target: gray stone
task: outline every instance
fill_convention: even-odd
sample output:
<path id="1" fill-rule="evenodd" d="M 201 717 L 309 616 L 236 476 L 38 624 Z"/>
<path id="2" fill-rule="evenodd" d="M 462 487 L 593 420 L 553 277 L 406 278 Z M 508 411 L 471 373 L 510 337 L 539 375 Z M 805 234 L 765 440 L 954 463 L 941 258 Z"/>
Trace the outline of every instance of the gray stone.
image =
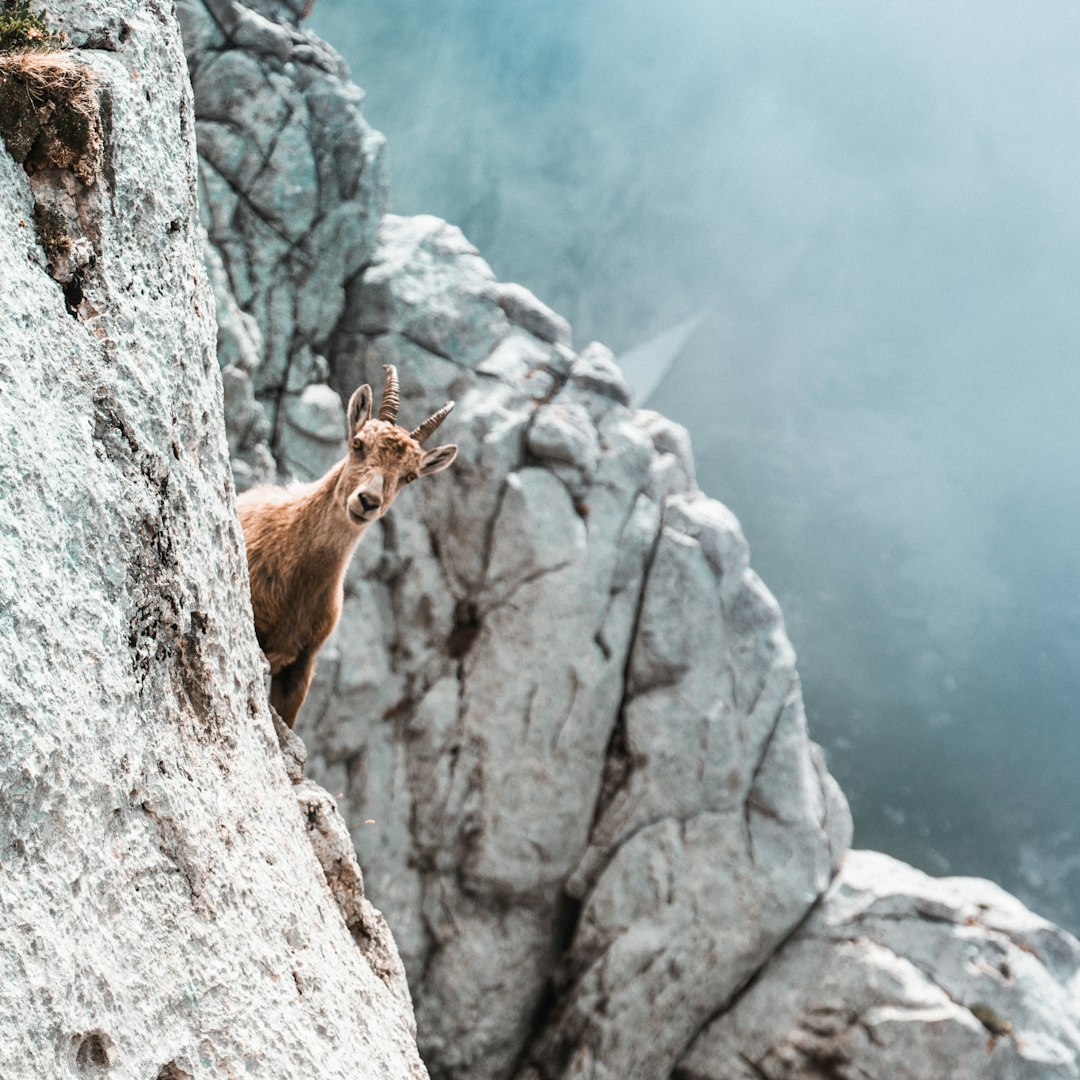
<path id="1" fill-rule="evenodd" d="M 230 290 L 226 272 L 220 257 L 203 232 L 203 254 L 214 297 L 217 316 L 217 358 L 222 371 L 225 413 L 228 418 L 227 431 L 234 480 L 238 490 L 274 480 L 276 465 L 269 447 L 270 425 L 262 406 L 255 397 L 252 375 L 262 363 L 262 335 L 255 320 L 240 309 Z"/>
<path id="2" fill-rule="evenodd" d="M 497 288 L 498 302 L 511 321 L 543 341 L 566 346 L 571 346 L 571 329 L 567 320 L 544 304 L 529 290 L 519 284 L 500 283 Z"/>
<path id="3" fill-rule="evenodd" d="M 29 177 L 0 149 L 0 274 L 6 296 L 0 318 L 0 726 L 0 1074 L 7 1080 L 69 1076 L 210 1080 L 228 1076 L 421 1078 L 411 1013 L 389 935 L 364 904 L 346 843 L 336 848 L 367 938 L 359 948 L 331 892 L 333 867 L 316 859 L 270 719 L 263 686 L 264 663 L 254 639 L 222 417 L 222 385 L 214 353 L 214 310 L 196 219 L 196 169 L 190 89 L 172 5 L 149 0 L 108 5 L 54 0 L 49 13 L 80 43 L 110 108 L 102 177 L 84 190 L 69 189 L 62 171 Z M 97 257 L 85 269 L 77 302 L 29 254 L 33 200 L 50 183 L 70 197 Z"/>
<path id="4" fill-rule="evenodd" d="M 570 371 L 570 377 L 576 384 L 605 398 L 609 398 L 623 405 L 629 405 L 632 394 L 629 385 L 623 377 L 616 363 L 612 351 L 598 342 L 593 342 L 584 349 L 579 357 L 575 359 Z M 606 407 L 601 402 L 597 413 L 602 413 Z"/>
<path id="5" fill-rule="evenodd" d="M 282 430 L 279 437 L 280 452 L 283 464 L 288 474 L 303 480 L 315 479 L 321 476 L 342 457 L 344 450 L 345 424 L 345 409 L 337 393 L 327 385 L 308 385 L 300 396 L 287 395 L 284 402 Z"/>
<path id="6" fill-rule="evenodd" d="M 579 403 L 556 403 L 537 410 L 528 435 L 528 449 L 542 461 L 572 466 L 585 482 L 591 480 L 599 460 L 599 442 L 596 430 L 587 411 Z"/>
<path id="7" fill-rule="evenodd" d="M 1020 903 L 989 882 L 958 878 L 934 880 L 884 855 L 851 851 L 822 902 L 731 1009 L 707 1026 L 690 1047 L 675 1073 L 679 1080 L 715 1080 L 818 1077 L 826 1064 L 835 1077 L 880 1076 L 908 1080 L 942 1076 L 964 1080 L 1045 1080 L 1080 1076 L 1080 1012 L 1076 982 L 1080 959 L 1080 942 L 1027 911 Z"/>
<path id="8" fill-rule="evenodd" d="M 483 360 L 510 330 L 510 323 L 500 304 L 494 274 L 459 229 L 431 216 L 408 218 L 386 215 L 380 227 L 377 253 L 363 275 L 354 313 L 359 316 L 358 329 L 370 338 L 391 330 L 435 355 L 469 367 Z"/>
<path id="9" fill-rule="evenodd" d="M 437 438 L 460 445 L 458 462 L 436 481 L 414 484 L 364 539 L 348 576 L 343 620 L 326 648 L 299 726 L 311 750 L 310 770 L 338 792 L 374 899 L 388 913 L 413 987 L 422 1052 L 436 1075 L 474 1080 L 772 1076 L 916 1076 L 1016 1075 L 1029 1072 L 981 1072 L 997 1011 L 1014 1025 L 1029 1061 L 1055 1061 L 1053 1076 L 1080 1074 L 1074 1036 L 1078 958 L 1059 933 L 1045 928 L 1039 943 L 1054 965 L 1013 964 L 1008 1002 L 988 995 L 983 1019 L 934 990 L 969 947 L 969 925 L 918 899 L 930 885 L 899 875 L 890 903 L 907 908 L 908 935 L 882 967 L 885 946 L 810 937 L 854 881 L 848 807 L 807 733 L 795 661 L 777 604 L 750 566 L 747 544 L 731 511 L 698 492 L 687 432 L 655 413 L 629 409 L 630 391 L 609 350 L 596 343 L 575 354 L 567 324 L 522 287 L 501 283 L 460 231 L 435 218 L 384 216 L 375 237 L 376 198 L 356 212 L 343 159 L 369 184 L 378 141 L 358 118 L 359 94 L 332 77 L 296 77 L 250 47 L 292 115 L 308 117 L 322 218 L 291 235 L 300 248 L 325 254 L 308 273 L 280 270 L 283 249 L 264 224 L 282 220 L 294 195 L 284 186 L 236 187 L 219 169 L 240 171 L 267 137 L 250 111 L 206 116 L 245 144 L 210 148 L 203 160 L 204 209 L 236 299 L 257 318 L 267 343 L 256 386 L 267 401 L 290 403 L 324 380 L 343 401 L 362 381 L 381 387 L 383 363 L 400 367 L 403 424 L 415 423 L 449 397 L 458 403 Z M 854 994 L 881 1043 L 833 1013 L 823 986 Z M 251 4 L 281 27 L 297 57 L 296 5 Z M 211 50 L 212 33 L 200 20 L 188 54 L 196 79 Z M 331 262 L 331 230 L 346 230 L 364 259 Z M 345 150 L 336 158 L 318 128 L 340 113 Z M 973 903 L 1004 904 L 989 885 L 971 885 Z M 993 1062 L 1021 1048 L 999 1034 Z M 255 193 L 262 225 L 243 208 Z M 328 376 L 310 364 L 310 354 L 326 357 Z M 327 64 L 334 54 L 308 39 Z M 292 176 L 310 168 L 298 154 Z"/>
<path id="10" fill-rule="evenodd" d="M 385 197 L 382 175 L 383 139 L 366 124 L 360 110 L 362 94 L 346 80 L 344 64 L 332 49 L 296 25 L 305 5 L 243 4 L 235 0 L 182 0 L 177 4 L 194 91 L 200 159 L 200 202 L 210 244 L 222 262 L 231 295 L 223 304 L 255 319 L 264 337 L 260 363 L 251 369 L 253 390 L 274 432 L 286 430 L 277 412 L 284 401 L 290 409 L 308 386 L 326 380 L 325 362 L 319 363 L 344 311 L 348 284 L 371 256 Z M 237 485 L 247 485 L 265 464 L 240 453 Z M 227 424 L 232 445 L 243 443 L 248 417 L 229 413 Z M 275 446 L 280 465 L 288 472 L 289 448 Z"/>
<path id="11" fill-rule="evenodd" d="M 639 410 L 637 414 L 638 420 L 650 438 L 657 453 L 652 468 L 655 474 L 654 483 L 663 495 L 674 494 L 696 488 L 694 460 L 688 431 L 668 418 L 650 410 Z"/>

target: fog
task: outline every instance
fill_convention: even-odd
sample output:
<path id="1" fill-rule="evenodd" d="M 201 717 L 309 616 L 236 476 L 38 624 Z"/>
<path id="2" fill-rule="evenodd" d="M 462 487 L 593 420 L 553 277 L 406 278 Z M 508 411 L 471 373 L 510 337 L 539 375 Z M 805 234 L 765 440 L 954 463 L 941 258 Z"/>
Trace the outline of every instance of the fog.
<path id="1" fill-rule="evenodd" d="M 879 847 L 932 872 L 989 875 L 1050 917 L 1080 929 L 1080 438 L 1080 8 L 1063 0 L 930 2 L 645 0 L 442 0 L 320 0 L 310 24 L 342 51 L 368 96 L 368 118 L 389 136 L 393 208 L 400 213 L 434 212 L 462 226 L 502 278 L 522 282 L 573 320 L 578 347 L 595 337 L 640 362 L 644 341 L 686 341 L 663 379 L 638 377 L 648 402 L 690 428 L 702 487 L 731 506 L 743 522 L 756 567 L 779 598 L 798 654 L 811 727 L 854 806 L 857 845 Z"/>

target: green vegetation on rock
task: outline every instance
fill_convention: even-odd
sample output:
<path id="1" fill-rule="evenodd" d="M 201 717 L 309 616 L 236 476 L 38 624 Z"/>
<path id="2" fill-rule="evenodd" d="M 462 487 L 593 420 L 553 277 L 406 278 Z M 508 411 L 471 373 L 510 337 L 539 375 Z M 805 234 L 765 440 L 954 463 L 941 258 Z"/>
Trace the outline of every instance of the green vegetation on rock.
<path id="1" fill-rule="evenodd" d="M 59 48 L 63 45 L 61 35 L 50 27 L 44 13 L 31 11 L 29 0 L 4 0 L 0 5 L 0 54 L 29 50 L 47 50 Z"/>

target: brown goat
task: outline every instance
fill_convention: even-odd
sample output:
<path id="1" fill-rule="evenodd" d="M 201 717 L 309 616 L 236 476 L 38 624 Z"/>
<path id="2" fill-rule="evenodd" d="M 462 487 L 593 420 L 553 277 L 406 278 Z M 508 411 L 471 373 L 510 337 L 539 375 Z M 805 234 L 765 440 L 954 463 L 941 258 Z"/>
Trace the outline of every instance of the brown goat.
<path id="1" fill-rule="evenodd" d="M 410 433 L 397 425 L 398 387 L 396 369 L 386 365 L 386 386 L 378 418 L 372 418 L 372 389 L 366 384 L 356 390 L 348 405 L 349 448 L 346 456 L 316 482 L 288 488 L 259 486 L 238 496 L 238 510 L 245 538 L 256 635 L 271 668 L 270 702 L 291 729 L 310 685 L 317 653 L 340 619 L 344 577 L 354 550 L 367 526 L 385 514 L 398 492 L 412 480 L 444 470 L 457 457 L 457 445 L 446 445 L 425 451 L 422 446 L 454 406 L 451 401 Z"/>

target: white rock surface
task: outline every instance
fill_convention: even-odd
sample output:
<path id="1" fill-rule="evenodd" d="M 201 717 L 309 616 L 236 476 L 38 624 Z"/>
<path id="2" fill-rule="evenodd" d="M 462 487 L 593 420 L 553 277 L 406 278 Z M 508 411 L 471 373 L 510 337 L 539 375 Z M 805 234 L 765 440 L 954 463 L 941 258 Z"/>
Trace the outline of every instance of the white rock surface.
<path id="1" fill-rule="evenodd" d="M 235 17 L 280 19 L 279 49 L 233 48 L 237 69 L 256 63 L 282 99 L 259 89 L 256 106 L 200 81 L 221 45 L 204 24 L 211 0 L 183 0 L 195 30 L 188 43 L 202 121 L 229 129 L 226 154 L 216 127 L 204 152 L 205 217 L 242 309 L 256 315 L 269 355 L 309 356 L 258 384 L 267 406 L 327 383 L 342 401 L 362 381 L 380 385 L 382 363 L 399 365 L 406 426 L 451 397 L 459 404 L 439 434 L 462 448 L 452 471 L 403 493 L 389 516 L 365 535 L 349 577 L 345 609 L 299 721 L 316 775 L 344 800 L 370 890 L 395 929 L 416 1001 L 420 1048 L 434 1076 L 475 1080 L 901 1076 L 918 1060 L 924 1077 L 979 1075 L 987 1050 L 973 1013 L 954 1005 L 947 1039 L 929 982 L 947 980 L 949 957 L 969 947 L 966 918 L 940 920 L 918 900 L 927 879 L 897 870 L 894 903 L 908 906 L 907 932 L 891 942 L 907 982 L 898 990 L 875 978 L 868 947 L 830 939 L 820 958 L 836 970 L 785 966 L 815 920 L 835 916 L 861 857 L 850 858 L 834 891 L 826 893 L 851 839 L 847 806 L 807 734 L 794 658 L 776 603 L 750 568 L 743 533 L 727 508 L 697 492 L 687 433 L 656 413 L 632 411 L 628 384 L 604 345 L 574 351 L 566 322 L 520 286 L 501 284 L 461 231 L 433 217 L 385 217 L 351 276 L 321 265 L 309 279 L 276 277 L 260 245 L 282 254 L 281 240 L 229 227 L 236 189 L 255 190 L 249 167 L 268 131 L 303 113 L 304 65 L 280 59 L 303 39 L 295 8 L 258 0 Z M 1078 1011 L 1075 942 L 1048 927 L 1057 969 L 1017 963 L 1008 1011 L 1053 1048 L 1022 1060 L 1080 1068 L 1071 1026 Z M 768 1060 L 822 986 L 852 987 L 869 1009 L 880 993 L 882 1046 L 850 1038 L 838 1055 Z M 370 189 L 361 217 L 368 228 L 382 196 L 363 148 L 372 136 L 348 142 L 341 157 Z M 316 305 L 335 298 L 318 331 L 297 339 L 262 297 L 288 310 Z M 345 130 L 364 131 L 354 93 L 319 75 L 317 94 L 335 96 Z M 288 188 L 306 183 L 298 162 L 292 180 L 262 194 L 262 212 L 276 221 L 292 211 Z M 318 211 L 330 221 L 348 199 L 319 184 Z M 973 903 L 999 904 L 1001 892 L 982 882 L 970 886 Z M 769 994 L 787 1002 L 783 1027 L 768 1021 Z M 224 188 L 212 178 L 225 161 L 239 180 Z M 296 145 L 320 147 L 322 137 L 311 124 Z M 279 422 L 278 464 L 302 459 L 281 441 Z M 729 1039 L 727 1016 L 747 1018 Z M 790 969 L 803 983 L 784 989 Z M 308 250 L 302 227 L 292 241 Z"/>
<path id="2" fill-rule="evenodd" d="M 867 1076 L 906 1080 L 945 1076 L 958 1080 L 1050 1080 L 1080 1076 L 1080 942 L 1026 910 L 1017 900 L 985 880 L 955 878 L 936 880 L 879 853 L 852 851 L 822 902 L 771 962 L 763 977 L 740 994 L 737 1004 L 704 1029 L 674 1073 L 681 1080 L 782 1080 L 829 1076 L 853 1080 Z"/>
<path id="3" fill-rule="evenodd" d="M 200 162 L 200 207 L 211 246 L 219 254 L 231 300 L 219 296 L 219 308 L 227 312 L 219 342 L 219 361 L 239 384 L 245 374 L 252 390 L 237 386 L 234 396 L 246 402 L 253 392 L 265 413 L 267 429 L 253 430 L 247 405 L 229 424 L 238 487 L 266 478 L 269 446 L 287 473 L 292 462 L 300 476 L 326 453 L 320 437 L 284 419 L 307 386 L 327 380 L 324 346 L 344 310 L 347 286 L 370 257 L 386 197 L 382 175 L 383 138 L 366 124 L 359 109 L 363 94 L 347 80 L 344 64 L 333 50 L 295 25 L 306 4 L 264 3 L 245 6 L 235 0 L 177 0 L 194 93 Z M 254 363 L 236 364 L 234 342 L 242 333 L 232 307 L 262 331 L 249 337 L 257 355 Z"/>
<path id="4" fill-rule="evenodd" d="M 0 634 L 0 1072 L 4 1080 L 75 1077 L 153 1080 L 325 1077 L 422 1078 L 406 990 L 391 968 L 392 944 L 368 909 L 361 911 L 370 941 L 358 949 L 312 848 L 265 703 L 262 662 L 253 635 L 223 427 L 221 382 L 214 358 L 213 298 L 204 271 L 197 221 L 192 106 L 177 22 L 163 0 L 84 4 L 58 0 L 50 6 L 97 75 L 108 112 L 105 170 L 91 189 L 61 172 L 36 174 L 33 191 L 65 188 L 93 253 L 77 305 L 44 270 L 32 223 L 33 197 L 28 176 L 0 146 Z M 353 908 L 363 908 L 357 880 L 349 880 Z"/>
<path id="5" fill-rule="evenodd" d="M 360 322 L 374 335 L 342 356 L 365 357 L 352 378 L 373 378 L 378 363 L 399 355 L 410 399 L 456 396 L 460 404 L 445 428 L 462 447 L 462 463 L 387 519 L 380 558 L 354 577 L 357 612 L 394 612 L 395 624 L 355 642 L 346 628 L 337 637 L 336 682 L 304 730 L 327 775 L 339 777 L 353 807 L 381 825 L 356 837 L 372 883 L 378 880 L 414 977 L 421 1045 L 433 1066 L 455 1075 L 501 1077 L 524 1059 L 523 1076 L 667 1076 L 690 1039 L 766 959 L 826 887 L 850 834 L 846 810 L 807 740 L 793 657 L 775 603 L 749 569 L 745 541 L 727 510 L 688 488 L 685 436 L 653 414 L 635 414 L 607 350 L 592 346 L 582 358 L 491 319 L 489 272 L 452 230 L 426 219 L 387 219 L 371 269 L 379 318 Z M 499 375 L 472 374 L 452 361 L 456 342 L 475 353 L 484 326 Z M 420 341 L 424 288 L 430 289 L 441 314 Z M 381 677 L 344 687 L 341 672 L 375 670 Z M 554 977 L 558 994 L 545 1003 L 545 987 Z"/>

